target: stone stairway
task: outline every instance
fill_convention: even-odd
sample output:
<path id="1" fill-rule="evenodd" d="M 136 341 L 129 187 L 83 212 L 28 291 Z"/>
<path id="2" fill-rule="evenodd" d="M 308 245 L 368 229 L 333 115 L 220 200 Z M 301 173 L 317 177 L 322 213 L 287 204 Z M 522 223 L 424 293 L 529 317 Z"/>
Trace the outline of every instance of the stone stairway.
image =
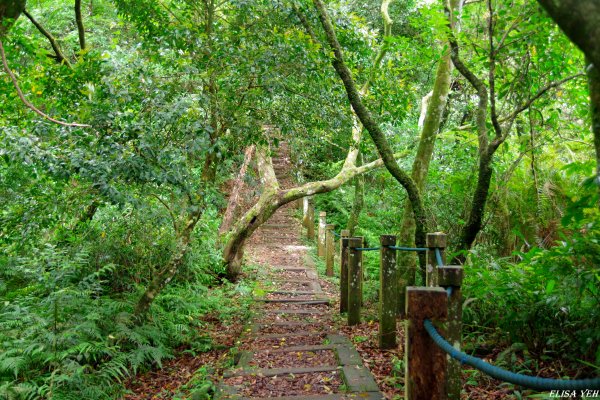
<path id="1" fill-rule="evenodd" d="M 370 372 L 364 365 L 357 351 L 346 337 L 336 332 L 332 318 L 335 311 L 329 306 L 329 300 L 323 291 L 314 265 L 301 238 L 302 231 L 299 222 L 292 215 L 293 207 L 289 205 L 280 209 L 253 236 L 247 245 L 248 261 L 262 266 L 260 288 L 255 291 L 255 315 L 252 324 L 240 339 L 240 353 L 235 366 L 225 373 L 217 394 L 218 399 L 266 399 L 270 398 L 318 400 L 339 399 L 384 399 Z M 291 168 L 286 144 L 281 145 L 279 154 L 273 161 L 278 180 L 283 187 L 292 186 L 288 172 Z"/>

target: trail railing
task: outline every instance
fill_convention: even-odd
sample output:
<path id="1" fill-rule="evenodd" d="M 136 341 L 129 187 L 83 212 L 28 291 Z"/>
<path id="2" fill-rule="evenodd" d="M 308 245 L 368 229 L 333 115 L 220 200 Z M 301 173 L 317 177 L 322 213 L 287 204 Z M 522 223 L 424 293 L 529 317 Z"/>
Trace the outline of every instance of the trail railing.
<path id="1" fill-rule="evenodd" d="M 380 251 L 379 324 L 379 348 L 388 349 L 397 347 L 397 317 L 406 318 L 405 347 L 405 398 L 409 400 L 459 400 L 461 391 L 461 365 L 467 364 L 496 379 L 539 391 L 557 391 L 556 398 L 563 391 L 570 391 L 581 397 L 588 396 L 600 397 L 600 378 L 573 380 L 550 379 L 519 374 L 499 368 L 461 351 L 462 335 L 462 293 L 461 289 L 464 273 L 461 266 L 445 265 L 446 234 L 438 232 L 427 234 L 426 247 L 399 246 L 395 235 L 380 235 L 380 245 L 376 247 L 364 247 L 364 239 L 360 237 L 349 237 L 349 231 L 334 232 L 334 225 L 326 223 L 326 212 L 319 212 L 318 256 L 325 258 L 327 276 L 334 276 L 335 239 L 339 237 L 340 291 L 340 313 L 347 313 L 347 325 L 360 324 L 363 299 L 363 252 Z M 426 253 L 426 281 L 424 287 L 402 287 L 397 261 L 397 251 Z M 306 201 L 304 222 L 309 240 L 314 238 L 314 209 L 311 201 Z"/>

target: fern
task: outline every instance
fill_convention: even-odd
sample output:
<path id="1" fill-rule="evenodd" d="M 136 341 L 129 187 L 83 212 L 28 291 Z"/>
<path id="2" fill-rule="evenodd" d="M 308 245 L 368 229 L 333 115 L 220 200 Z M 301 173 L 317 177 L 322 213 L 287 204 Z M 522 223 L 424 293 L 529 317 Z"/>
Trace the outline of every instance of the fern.
<path id="1" fill-rule="evenodd" d="M 10 357 L 2 356 L 0 359 L 0 372 L 4 372 L 4 373 L 8 372 L 14 374 L 14 377 L 17 378 L 19 373 L 26 364 L 26 358 L 21 356 L 16 356 Z"/>

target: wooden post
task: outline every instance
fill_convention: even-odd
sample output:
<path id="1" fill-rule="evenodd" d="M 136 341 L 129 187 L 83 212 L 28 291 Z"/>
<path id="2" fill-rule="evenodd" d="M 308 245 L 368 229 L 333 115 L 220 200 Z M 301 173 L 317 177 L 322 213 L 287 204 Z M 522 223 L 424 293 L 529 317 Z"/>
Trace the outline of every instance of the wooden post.
<path id="1" fill-rule="evenodd" d="M 396 318 L 398 303 L 398 277 L 396 261 L 396 250 L 390 249 L 389 246 L 396 246 L 396 236 L 392 235 L 382 235 L 380 238 L 380 289 L 379 304 L 380 308 L 379 313 L 379 345 L 381 349 L 390 349 L 396 347 Z"/>
<path id="2" fill-rule="evenodd" d="M 307 239 L 312 240 L 314 240 L 315 236 L 315 217 L 314 202 L 312 198 L 312 197 L 308 199 L 307 224 L 306 228 L 307 230 Z"/>
<path id="3" fill-rule="evenodd" d="M 326 276 L 333 277 L 334 275 L 334 257 L 335 253 L 334 240 L 334 233 L 333 235 L 334 228 L 334 224 L 327 224 L 325 232 L 326 242 L 325 251 L 326 249 L 325 261 L 326 259 Z"/>
<path id="4" fill-rule="evenodd" d="M 325 255 L 325 236 L 326 216 L 326 212 L 321 211 L 319 214 L 318 238 L 318 242 L 317 253 L 319 257 L 324 257 Z"/>
<path id="5" fill-rule="evenodd" d="M 405 380 L 405 400 L 446 400 L 446 354 L 433 341 L 424 328 L 423 322 L 426 318 L 433 322 L 445 319 L 447 315 L 448 299 L 446 291 L 440 287 L 407 287 L 407 327 L 405 351 L 405 363 L 406 367 Z M 440 324 L 436 324 L 437 329 Z"/>
<path id="6" fill-rule="evenodd" d="M 435 252 L 435 248 L 439 248 L 442 258 L 443 263 L 445 263 L 445 250 L 447 241 L 446 234 L 441 232 L 434 233 L 427 233 L 426 240 L 426 246 L 429 250 L 427 251 L 426 274 L 426 286 L 432 287 L 433 286 L 437 286 L 437 273 L 436 271 L 438 266 Z"/>
<path id="7" fill-rule="evenodd" d="M 445 288 L 451 287 L 452 291 L 448 299 L 448 313 L 445 338 L 455 348 L 460 350 L 462 341 L 462 298 L 461 287 L 464 275 L 463 267 L 459 266 L 445 266 L 438 269 L 438 285 Z M 446 381 L 446 392 L 449 400 L 459 400 L 462 386 L 461 379 L 461 363 L 447 356 L 448 363 Z"/>
<path id="8" fill-rule="evenodd" d="M 341 230 L 340 251 L 340 313 L 347 312 L 348 308 L 348 250 L 347 252 L 348 244 L 349 230 Z"/>
<path id="9" fill-rule="evenodd" d="M 348 242 L 348 315 L 347 317 L 348 325 L 352 326 L 360 323 L 361 291 L 362 251 L 355 249 L 363 246 L 363 237 L 351 237 Z"/>

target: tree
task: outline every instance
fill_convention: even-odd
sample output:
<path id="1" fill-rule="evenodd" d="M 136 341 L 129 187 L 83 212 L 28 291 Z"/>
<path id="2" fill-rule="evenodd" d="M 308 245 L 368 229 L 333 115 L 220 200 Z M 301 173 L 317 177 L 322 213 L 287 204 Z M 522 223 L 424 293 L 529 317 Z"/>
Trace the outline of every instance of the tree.
<path id="1" fill-rule="evenodd" d="M 498 83 L 497 70 L 498 59 L 502 51 L 506 49 L 506 41 L 512 31 L 521 23 L 519 17 L 511 24 L 503 23 L 504 30 L 501 35 L 496 31 L 499 23 L 492 0 L 485 0 L 488 13 L 487 24 L 487 44 L 486 55 L 489 65 L 487 72 L 487 83 L 470 69 L 463 61 L 459 53 L 460 48 L 455 36 L 451 31 L 449 35 L 452 62 L 456 68 L 477 93 L 478 101 L 476 112 L 476 124 L 479 152 L 477 180 L 469 207 L 467 219 L 461 231 L 457 249 L 463 252 L 456 257 L 457 262 L 464 262 L 466 255 L 466 251 L 470 249 L 482 227 L 482 223 L 492 179 L 494 156 L 497 150 L 508 138 L 515 120 L 521 113 L 529 109 L 534 102 L 551 90 L 581 75 L 577 74 L 547 83 L 534 93 L 523 96 L 518 95 L 511 105 L 512 110 L 504 116 L 499 115 L 497 87 Z M 493 137 L 491 137 L 488 127 L 488 122 L 493 128 Z M 500 38 L 496 39 L 499 34 Z"/>

